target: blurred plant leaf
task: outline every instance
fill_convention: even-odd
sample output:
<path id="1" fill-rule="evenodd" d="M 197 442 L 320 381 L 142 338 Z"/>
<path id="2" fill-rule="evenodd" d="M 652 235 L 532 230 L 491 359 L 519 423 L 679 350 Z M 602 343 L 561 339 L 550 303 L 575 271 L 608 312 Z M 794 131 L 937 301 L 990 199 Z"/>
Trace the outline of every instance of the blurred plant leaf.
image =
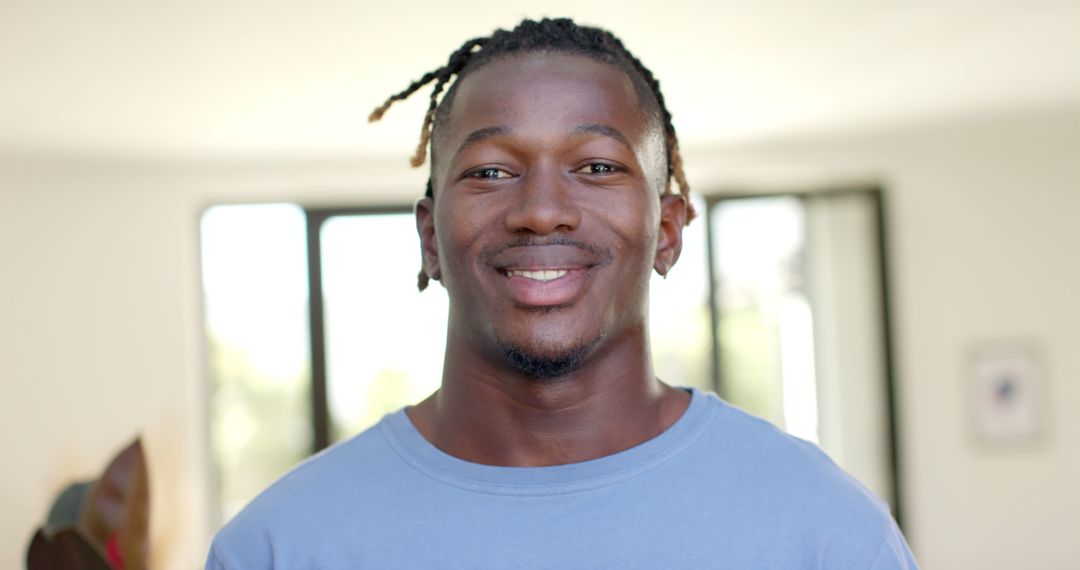
<path id="1" fill-rule="evenodd" d="M 112 570 L 106 559 L 105 553 L 78 529 L 72 527 L 53 533 L 39 529 L 32 539 L 27 556 L 27 566 L 29 570 Z"/>
<path id="2" fill-rule="evenodd" d="M 147 564 L 148 552 L 149 496 L 147 468 L 140 438 L 136 440 L 119 453 L 89 490 L 78 525 L 82 529 L 99 544 L 108 546 L 115 535 L 118 552 L 109 552 L 111 558 L 118 553 L 120 560 L 110 560 L 125 570 L 144 570 Z"/>

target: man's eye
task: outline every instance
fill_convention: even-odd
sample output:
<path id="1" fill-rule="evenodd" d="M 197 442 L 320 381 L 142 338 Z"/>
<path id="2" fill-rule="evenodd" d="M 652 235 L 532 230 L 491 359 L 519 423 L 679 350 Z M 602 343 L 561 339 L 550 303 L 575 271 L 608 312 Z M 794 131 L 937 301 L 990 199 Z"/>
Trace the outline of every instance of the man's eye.
<path id="1" fill-rule="evenodd" d="M 620 168 L 608 163 L 591 163 L 576 171 L 580 173 L 605 175 L 620 172 Z"/>
<path id="2" fill-rule="evenodd" d="M 509 178 L 510 174 L 501 169 L 492 167 L 478 169 L 470 172 L 466 176 L 470 178 L 489 179 L 494 179 Z"/>

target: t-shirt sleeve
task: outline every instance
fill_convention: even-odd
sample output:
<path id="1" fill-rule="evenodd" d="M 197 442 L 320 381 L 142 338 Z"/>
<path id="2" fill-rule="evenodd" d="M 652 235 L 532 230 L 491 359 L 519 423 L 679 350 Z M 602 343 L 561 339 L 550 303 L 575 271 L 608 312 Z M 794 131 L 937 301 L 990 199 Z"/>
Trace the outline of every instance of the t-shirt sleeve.
<path id="1" fill-rule="evenodd" d="M 269 547 L 270 539 L 259 525 L 239 524 L 245 522 L 234 520 L 218 532 L 211 545 L 205 565 L 205 570 L 236 570 L 252 568 L 269 569 L 275 567 L 274 558 Z"/>
<path id="2" fill-rule="evenodd" d="M 874 559 L 869 566 L 869 570 L 918 570 L 918 566 L 911 551 L 899 530 L 894 523 L 890 528 L 886 535 L 882 540 Z"/>
<path id="3" fill-rule="evenodd" d="M 872 518 L 859 521 L 848 521 L 843 525 L 834 529 L 833 539 L 828 541 L 818 566 L 819 570 L 918 570 L 918 565 L 900 530 L 885 508 L 878 506 Z"/>
<path id="4" fill-rule="evenodd" d="M 212 546 L 208 555 L 205 566 L 205 570 L 228 570 L 228 568 L 220 558 L 217 552 L 216 547 Z"/>

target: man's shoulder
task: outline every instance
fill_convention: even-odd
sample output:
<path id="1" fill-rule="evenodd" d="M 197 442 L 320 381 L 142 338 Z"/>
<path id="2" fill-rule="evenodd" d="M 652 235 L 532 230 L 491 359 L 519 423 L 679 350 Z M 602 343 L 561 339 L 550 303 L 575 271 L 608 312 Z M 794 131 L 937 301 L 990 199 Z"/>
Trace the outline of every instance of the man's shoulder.
<path id="1" fill-rule="evenodd" d="M 395 458 L 393 450 L 386 440 L 384 429 L 387 418 L 379 423 L 348 439 L 321 451 L 307 458 L 290 470 L 254 499 L 249 507 L 258 510 L 272 507 L 277 504 L 287 504 L 292 501 L 312 501 L 341 490 L 354 488 L 357 481 L 373 476 L 386 467 L 386 460 Z"/>
<path id="2" fill-rule="evenodd" d="M 858 481 L 839 466 L 818 445 L 790 435 L 768 422 L 716 398 L 716 404 L 722 408 L 718 420 L 710 431 L 708 445 L 714 453 L 715 461 L 724 463 L 717 471 L 730 487 L 743 488 L 791 511 L 800 510 L 810 517 L 863 522 L 872 526 L 885 527 L 892 523 L 888 506 Z"/>
<path id="3" fill-rule="evenodd" d="M 377 495 L 387 493 L 386 486 L 399 477 L 394 473 L 404 466 L 384 433 L 389 416 L 376 425 L 353 437 L 308 458 L 281 477 L 258 495 L 223 527 L 216 534 L 211 556 L 228 557 L 227 552 L 244 552 L 246 557 L 261 553 L 271 554 L 272 547 L 283 543 L 278 537 L 292 537 L 289 543 L 315 541 L 327 532 L 328 521 L 341 520 L 344 513 L 329 517 L 339 510 L 347 510 L 354 516 L 357 505 L 378 505 Z"/>
<path id="4" fill-rule="evenodd" d="M 792 436 L 766 421 L 711 396 L 720 410 L 704 441 L 705 457 L 714 476 L 709 486 L 724 512 L 739 512 L 738 520 L 732 526 L 758 536 L 783 537 L 776 548 L 799 548 L 805 553 L 816 553 L 827 567 L 917 568 L 886 503 L 840 467 L 815 444 Z"/>

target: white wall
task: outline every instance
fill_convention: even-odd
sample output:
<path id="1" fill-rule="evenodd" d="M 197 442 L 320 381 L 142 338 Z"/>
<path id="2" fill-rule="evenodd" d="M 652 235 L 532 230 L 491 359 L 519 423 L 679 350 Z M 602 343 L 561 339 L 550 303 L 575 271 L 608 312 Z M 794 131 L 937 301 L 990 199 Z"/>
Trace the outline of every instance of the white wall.
<path id="1" fill-rule="evenodd" d="M 201 290 L 198 251 L 199 215 L 208 204 L 227 202 L 301 200 L 314 203 L 385 199 L 394 192 L 409 199 L 423 188 L 420 173 L 409 172 L 404 156 L 390 164 L 357 162 L 328 165 L 293 164 L 288 166 L 141 164 L 83 159 L 11 158 L 0 164 L 0 377 L 4 382 L 0 404 L 0 429 L 5 457 L 4 485 L 0 489 L 0 568 L 22 568 L 27 542 L 58 492 L 73 480 L 97 477 L 113 454 L 135 435 L 142 433 L 150 467 L 153 569 L 201 568 L 209 534 L 210 473 L 206 419 L 208 385 L 203 372 Z M 380 188 L 384 195 L 359 189 Z M 390 181 L 383 173 L 397 173 Z"/>
<path id="2" fill-rule="evenodd" d="M 1080 418 L 1071 411 L 1080 398 L 1080 267 L 1075 244 L 1080 243 L 1080 109 L 1064 109 L 1036 116 L 995 119 L 854 138 L 829 138 L 689 152 L 689 174 L 697 189 L 794 189 L 857 181 L 883 181 L 889 193 L 906 510 L 910 541 L 927 569 L 1074 568 L 1080 564 Z M 0 503 L 7 509 L 0 523 L 0 567 L 19 567 L 32 528 L 41 521 L 55 493 L 73 478 L 95 476 L 111 453 L 138 432 L 145 435 L 151 468 L 155 569 L 199 567 L 209 534 L 209 477 L 198 261 L 198 215 L 207 204 L 238 201 L 375 202 L 418 195 L 423 176 L 406 168 L 403 155 L 389 162 L 202 164 L 127 164 L 122 161 L 9 157 L 0 167 L 0 376 L 4 383 L 0 422 L 7 467 Z M 1018 337 L 1041 342 L 1048 370 L 1049 411 L 1045 438 L 1032 447 L 993 450 L 974 441 L 967 420 L 965 353 L 975 341 Z"/>

